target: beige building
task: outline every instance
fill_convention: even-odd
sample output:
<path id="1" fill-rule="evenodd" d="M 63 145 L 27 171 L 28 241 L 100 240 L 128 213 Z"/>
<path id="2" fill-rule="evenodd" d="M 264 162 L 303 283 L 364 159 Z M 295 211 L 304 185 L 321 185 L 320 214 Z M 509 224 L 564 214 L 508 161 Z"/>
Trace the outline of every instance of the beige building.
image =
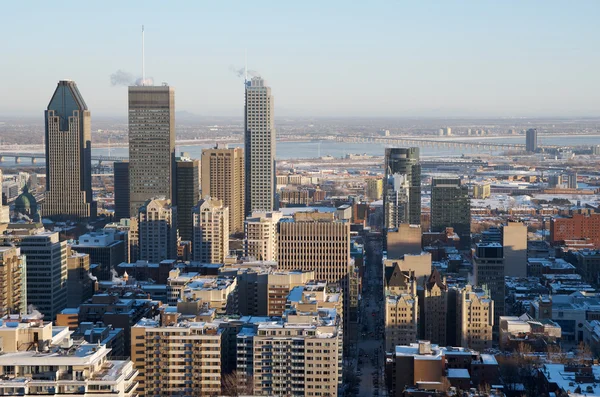
<path id="1" fill-rule="evenodd" d="M 383 180 L 378 178 L 376 179 L 367 179 L 366 195 L 371 201 L 381 200 L 383 195 Z"/>
<path id="2" fill-rule="evenodd" d="M 284 270 L 314 270 L 316 279 L 331 282 L 341 282 L 346 280 L 350 264 L 350 223 L 333 220 L 335 215 L 331 213 L 309 212 L 297 212 L 292 219 L 282 219 L 279 224 L 278 268 Z"/>
<path id="3" fill-rule="evenodd" d="M 398 229 L 391 229 L 387 231 L 387 259 L 401 259 L 405 254 L 416 255 L 420 255 L 422 251 L 422 230 L 421 225 L 413 225 L 405 223 L 398 225 Z"/>
<path id="4" fill-rule="evenodd" d="M 218 145 L 214 148 L 202 150 L 202 175 L 201 179 L 202 191 L 202 197 L 211 197 L 217 199 L 222 200 L 224 206 L 229 207 L 229 232 L 233 234 L 244 232 L 245 207 L 244 186 L 244 154 L 242 148 L 227 148 L 227 145 Z"/>
<path id="5" fill-rule="evenodd" d="M 435 268 L 424 286 L 423 313 L 424 338 L 430 342 L 438 344 L 442 346 L 446 345 L 446 338 L 447 334 L 446 329 L 448 310 L 448 296 L 446 282 Z"/>
<path id="6" fill-rule="evenodd" d="M 163 197 L 149 200 L 139 208 L 138 221 L 139 245 L 139 259 L 155 263 L 158 263 L 166 259 L 176 259 L 177 255 L 177 208 L 172 206 L 170 200 Z"/>
<path id="7" fill-rule="evenodd" d="M 413 282 L 415 289 L 409 293 L 405 293 L 397 295 L 390 295 L 386 296 L 385 307 L 385 351 L 393 351 L 396 345 L 406 345 L 416 342 L 418 338 L 418 297 L 416 293 L 416 284 Z"/>
<path id="8" fill-rule="evenodd" d="M 40 317 L 34 315 L 21 317 L 3 318 L 0 327 L 0 342 L 3 353 L 0 357 L 0 395 L 17 395 L 21 396 L 54 395 L 88 396 L 109 395 L 117 397 L 134 397 L 138 395 L 137 390 L 136 371 L 131 360 L 113 360 L 108 357 L 111 350 L 104 345 L 83 343 L 75 346 L 67 327 L 52 327 L 52 322 L 43 322 Z"/>
<path id="9" fill-rule="evenodd" d="M 458 292 L 457 307 L 457 341 L 460 346 L 482 351 L 492 347 L 492 330 L 494 318 L 494 303 L 489 296 L 484 290 L 467 285 Z"/>
<path id="10" fill-rule="evenodd" d="M 518 277 L 527 277 L 527 249 L 528 237 L 527 226 L 521 222 L 509 222 L 501 227 L 502 230 L 504 253 L 505 276 Z"/>
<path id="11" fill-rule="evenodd" d="M 237 287 L 238 287 L 236 278 L 216 277 L 203 277 L 191 280 L 181 292 L 181 298 L 182 302 L 199 301 L 208 305 L 208 307 L 215 310 L 217 314 L 238 314 Z"/>
<path id="12" fill-rule="evenodd" d="M 20 253 L 20 249 L 15 247 L 7 246 L 0 246 L 0 317 L 10 313 L 26 313 L 27 304 L 26 289 L 26 268 L 24 260 Z"/>
<path id="13" fill-rule="evenodd" d="M 91 161 L 91 114 L 75 83 L 70 80 L 60 80 L 45 113 L 46 125 L 45 141 L 46 149 L 46 186 L 45 199 L 42 206 L 42 216 L 58 219 L 72 218 L 77 219 L 83 219 L 96 216 L 96 206 L 92 194 Z"/>
<path id="14" fill-rule="evenodd" d="M 174 88 L 166 86 L 131 86 L 129 90 L 129 146 L 130 200 L 130 213 L 133 217 L 138 213 L 138 209 L 151 199 L 157 196 L 163 196 L 169 200 L 174 200 L 175 178 L 175 119 Z"/>
<path id="15" fill-rule="evenodd" d="M 480 183 L 482 184 L 477 184 L 473 186 L 473 198 L 478 199 L 485 199 L 491 196 L 491 184 L 489 183 Z"/>
<path id="16" fill-rule="evenodd" d="M 244 226 L 245 230 L 244 246 L 245 250 L 245 257 L 252 258 L 262 261 L 277 261 L 278 255 L 278 244 L 279 238 L 278 227 L 278 223 L 282 216 L 282 212 L 253 212 L 251 216 L 246 218 Z"/>
<path id="17" fill-rule="evenodd" d="M 275 211 L 275 163 L 276 135 L 274 121 L 274 102 L 271 93 L 271 88 L 265 85 L 265 81 L 260 77 L 255 77 L 246 82 L 245 97 L 245 146 L 244 150 L 245 160 L 245 210 L 247 215 L 255 211 Z"/>
<path id="18" fill-rule="evenodd" d="M 193 208 L 193 241 L 192 245 L 193 255 L 193 260 L 205 263 L 223 263 L 229 254 L 229 208 L 223 205 L 223 201 L 208 197 L 199 201 L 197 206 Z"/>
<path id="19" fill-rule="evenodd" d="M 431 253 L 423 252 L 415 255 L 411 254 L 405 254 L 401 259 L 384 259 L 384 268 L 394 267 L 396 263 L 399 265 L 402 271 L 410 272 L 414 272 L 414 276 L 417 280 L 418 284 L 421 285 L 426 278 L 431 274 L 432 264 Z"/>
<path id="20" fill-rule="evenodd" d="M 237 366 L 238 386 L 247 390 L 249 384 L 253 384 L 253 395 L 263 396 L 280 395 L 323 396 L 338 397 L 338 389 L 341 385 L 342 377 L 342 362 L 343 340 L 341 320 L 334 309 L 319 309 L 315 311 L 290 309 L 281 321 L 258 322 L 242 329 L 237 336 Z"/>
<path id="21" fill-rule="evenodd" d="M 138 396 L 154 396 L 158 397 L 168 395 L 209 396 L 216 396 L 221 395 L 221 353 L 222 331 L 217 324 L 204 322 L 187 321 L 180 319 L 176 312 L 173 316 L 162 316 L 160 320 L 148 319 L 143 319 L 131 328 L 131 357 L 139 373 L 137 379 L 139 383 Z"/>

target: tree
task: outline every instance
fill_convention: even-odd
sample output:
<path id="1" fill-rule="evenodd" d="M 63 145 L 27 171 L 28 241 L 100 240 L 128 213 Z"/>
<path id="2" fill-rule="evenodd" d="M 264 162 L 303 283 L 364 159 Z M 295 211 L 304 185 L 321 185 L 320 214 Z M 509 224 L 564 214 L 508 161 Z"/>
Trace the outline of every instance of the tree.
<path id="1" fill-rule="evenodd" d="M 236 371 L 232 372 L 221 377 L 221 384 L 222 392 L 224 396 L 232 396 L 253 395 L 253 378 L 250 374 L 244 377 L 245 382 L 243 382 L 239 379 Z"/>

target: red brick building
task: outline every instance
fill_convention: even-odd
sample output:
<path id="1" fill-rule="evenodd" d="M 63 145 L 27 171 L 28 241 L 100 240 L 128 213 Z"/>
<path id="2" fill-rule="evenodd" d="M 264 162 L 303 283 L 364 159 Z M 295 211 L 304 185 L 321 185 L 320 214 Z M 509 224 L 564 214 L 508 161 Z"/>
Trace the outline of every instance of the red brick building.
<path id="1" fill-rule="evenodd" d="M 552 218 L 550 226 L 550 236 L 553 244 L 561 244 L 566 240 L 585 239 L 589 239 L 589 242 L 593 243 L 594 248 L 600 248 L 600 213 L 593 213 L 588 215 L 580 214 L 575 214 L 569 218 Z"/>

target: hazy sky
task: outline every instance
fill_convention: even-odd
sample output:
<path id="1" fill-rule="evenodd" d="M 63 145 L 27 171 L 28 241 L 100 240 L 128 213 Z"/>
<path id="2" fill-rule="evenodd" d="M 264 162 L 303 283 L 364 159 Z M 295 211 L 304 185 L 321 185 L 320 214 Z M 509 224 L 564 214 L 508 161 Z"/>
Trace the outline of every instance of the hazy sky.
<path id="1" fill-rule="evenodd" d="M 0 115 L 41 116 L 59 79 L 75 79 L 93 115 L 127 115 L 127 88 L 111 86 L 109 76 L 120 69 L 141 76 L 141 24 L 146 26 L 146 73 L 158 83 L 167 82 L 176 88 L 176 108 L 202 115 L 242 115 L 243 83 L 230 69 L 243 67 L 247 47 L 249 68 L 259 71 L 271 86 L 275 99 L 275 116 L 572 116 L 600 116 L 600 1 L 299 1 L 59 1 L 39 1 L 3 1 L 0 28 L 0 74 L 4 79 L 0 88 Z"/>

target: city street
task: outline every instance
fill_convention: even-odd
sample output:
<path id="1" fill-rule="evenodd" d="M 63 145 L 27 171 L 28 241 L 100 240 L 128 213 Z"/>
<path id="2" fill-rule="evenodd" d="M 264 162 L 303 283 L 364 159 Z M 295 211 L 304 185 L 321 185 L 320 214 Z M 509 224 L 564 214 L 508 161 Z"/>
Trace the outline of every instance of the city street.
<path id="1" fill-rule="evenodd" d="M 363 282 L 363 292 L 361 302 L 361 318 L 358 347 L 358 357 L 357 374 L 361 380 L 358 396 L 377 396 L 386 395 L 383 374 L 384 367 L 383 338 L 383 310 L 382 245 L 380 241 L 371 241 L 366 244 L 366 265 Z"/>

